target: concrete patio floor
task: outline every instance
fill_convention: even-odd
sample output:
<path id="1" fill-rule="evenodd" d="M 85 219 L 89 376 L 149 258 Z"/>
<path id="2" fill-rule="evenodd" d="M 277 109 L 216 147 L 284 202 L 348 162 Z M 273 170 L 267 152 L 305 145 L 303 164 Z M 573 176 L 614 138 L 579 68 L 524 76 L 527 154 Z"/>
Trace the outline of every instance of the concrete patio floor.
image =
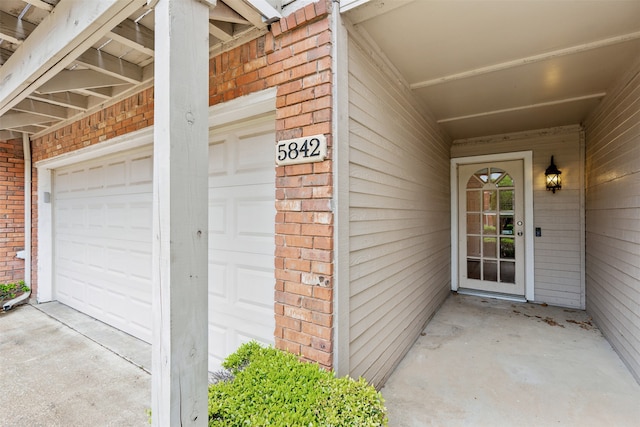
<path id="1" fill-rule="evenodd" d="M 640 426 L 640 387 L 584 311 L 452 294 L 445 302 L 383 388 L 391 427 L 436 426 Z M 150 407 L 151 383 L 149 372 L 151 356 L 149 345 L 59 303 L 48 303 L 35 306 L 23 305 L 0 315 L 0 374 L 3 380 L 0 426 L 149 426 L 146 410 Z"/>
<path id="2" fill-rule="evenodd" d="M 382 389 L 389 415 L 389 425 L 394 427 L 439 426 L 640 426 L 640 386 L 584 311 L 453 294 L 446 301 L 425 329 L 421 336 Z"/>

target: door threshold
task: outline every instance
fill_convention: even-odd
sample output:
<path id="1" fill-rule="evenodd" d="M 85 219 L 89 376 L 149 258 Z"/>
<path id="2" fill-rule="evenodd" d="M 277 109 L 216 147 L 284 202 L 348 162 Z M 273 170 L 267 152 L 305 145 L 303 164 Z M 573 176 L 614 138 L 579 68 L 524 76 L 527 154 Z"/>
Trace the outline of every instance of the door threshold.
<path id="1" fill-rule="evenodd" d="M 463 288 L 458 288 L 457 293 L 459 294 L 490 298 L 518 302 L 527 302 L 527 300 L 524 296 L 520 295 L 516 295 L 496 292 L 492 292 L 473 289 Z"/>

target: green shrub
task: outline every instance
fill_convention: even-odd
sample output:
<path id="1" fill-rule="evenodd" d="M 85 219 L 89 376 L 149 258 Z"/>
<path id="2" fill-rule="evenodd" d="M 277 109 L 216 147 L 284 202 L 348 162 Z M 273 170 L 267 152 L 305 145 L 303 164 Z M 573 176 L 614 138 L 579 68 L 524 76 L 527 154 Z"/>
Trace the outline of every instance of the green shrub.
<path id="1" fill-rule="evenodd" d="M 300 362 L 296 356 L 270 347 L 265 348 L 253 341 L 242 346 L 222 364 L 232 374 L 233 379 L 212 384 L 209 389 L 209 425 L 231 427 L 238 426 L 302 426 L 306 427 L 387 426 L 387 419 L 382 395 L 362 379 L 354 380 L 348 377 L 336 378 L 333 373 L 320 368 L 317 364 Z"/>
<path id="2" fill-rule="evenodd" d="M 29 291 L 29 287 L 26 285 L 24 279 L 14 283 L 0 284 L 0 300 L 9 300 L 14 298 L 20 294 Z"/>

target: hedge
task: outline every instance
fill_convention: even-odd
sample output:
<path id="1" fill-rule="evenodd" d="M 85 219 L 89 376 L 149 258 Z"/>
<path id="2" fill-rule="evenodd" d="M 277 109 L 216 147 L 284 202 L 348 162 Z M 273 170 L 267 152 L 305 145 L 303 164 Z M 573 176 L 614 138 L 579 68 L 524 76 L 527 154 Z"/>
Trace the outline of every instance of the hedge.
<path id="1" fill-rule="evenodd" d="M 209 387 L 209 425 L 222 427 L 267 426 L 341 427 L 346 426 L 387 426 L 386 410 L 382 396 L 362 378 L 355 380 L 349 377 L 336 377 L 333 372 L 322 369 L 316 364 L 302 362 L 292 354 L 269 347 L 263 347 L 254 341 L 243 345 L 223 362 L 224 371 L 219 372 L 214 376 L 218 380 Z"/>

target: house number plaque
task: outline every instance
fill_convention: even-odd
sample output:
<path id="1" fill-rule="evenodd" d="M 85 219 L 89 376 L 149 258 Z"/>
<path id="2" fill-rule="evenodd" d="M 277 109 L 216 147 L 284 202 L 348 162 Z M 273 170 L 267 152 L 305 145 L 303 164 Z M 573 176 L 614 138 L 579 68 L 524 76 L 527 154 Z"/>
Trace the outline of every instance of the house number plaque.
<path id="1" fill-rule="evenodd" d="M 279 141 L 276 146 L 276 164 L 280 166 L 315 162 L 319 162 L 325 160 L 327 153 L 327 146 L 326 137 L 321 134 L 311 136 Z"/>

